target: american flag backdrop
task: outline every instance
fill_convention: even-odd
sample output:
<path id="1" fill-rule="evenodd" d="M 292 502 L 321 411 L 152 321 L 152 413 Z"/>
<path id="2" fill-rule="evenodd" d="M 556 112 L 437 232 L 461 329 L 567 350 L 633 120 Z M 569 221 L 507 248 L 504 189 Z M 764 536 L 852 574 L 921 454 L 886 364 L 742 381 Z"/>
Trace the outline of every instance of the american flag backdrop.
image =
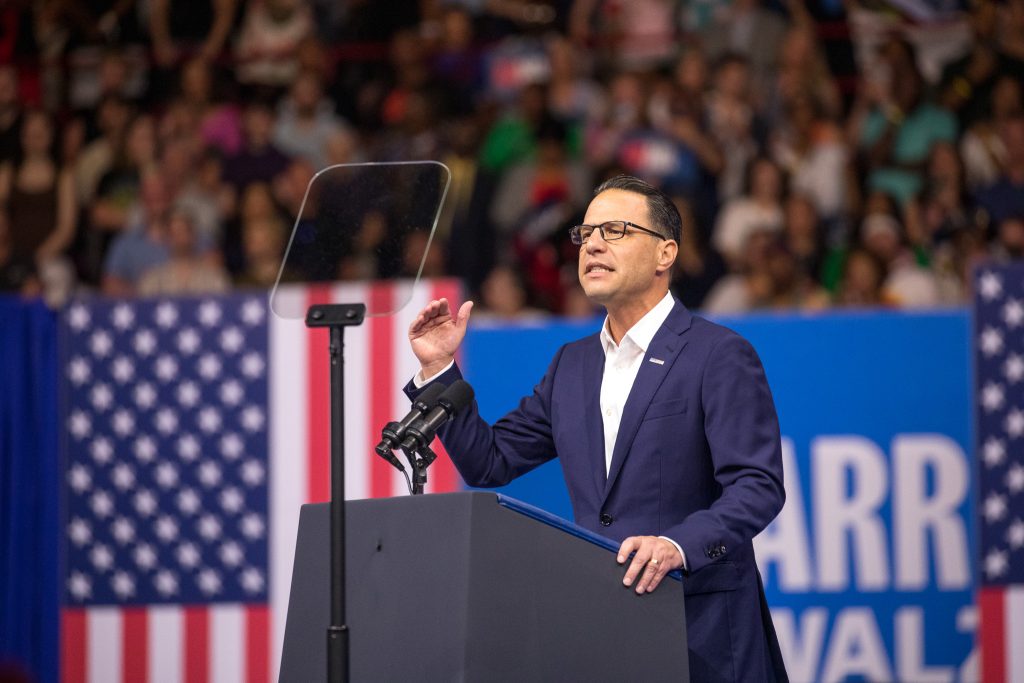
<path id="1" fill-rule="evenodd" d="M 282 642 L 300 504 L 329 500 L 329 385 L 326 329 L 308 330 L 301 320 L 284 320 L 270 313 L 265 293 L 194 299 L 80 301 L 69 307 L 63 315 L 64 523 L 64 604 L 61 623 L 61 679 L 67 682 L 233 683 L 275 680 Z M 409 304 L 398 315 L 373 318 L 345 332 L 346 496 L 350 499 L 408 494 L 405 479 L 372 452 L 383 424 L 409 411 L 401 387 L 419 368 L 407 345 L 406 330 L 413 316 L 431 298 L 460 296 L 457 282 L 444 280 L 417 284 Z M 278 293 L 294 311 L 315 303 L 368 301 L 372 310 L 388 310 L 405 289 L 384 282 L 317 288 L 290 288 Z M 431 468 L 429 491 L 452 491 L 462 484 L 437 443 L 438 459 Z"/>
<path id="2" fill-rule="evenodd" d="M 980 529 L 979 635 L 981 651 L 981 679 L 987 683 L 1024 682 L 1024 264 L 981 268 L 975 276 L 975 358 L 977 398 L 978 482 Z"/>

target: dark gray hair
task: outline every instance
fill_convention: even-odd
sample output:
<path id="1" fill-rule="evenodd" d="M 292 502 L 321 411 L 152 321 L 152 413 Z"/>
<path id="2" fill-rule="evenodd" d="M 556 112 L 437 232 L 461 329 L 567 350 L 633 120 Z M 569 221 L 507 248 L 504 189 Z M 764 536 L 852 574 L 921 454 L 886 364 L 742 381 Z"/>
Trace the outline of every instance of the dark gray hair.
<path id="1" fill-rule="evenodd" d="M 615 189 L 643 195 L 646 199 L 652 225 L 644 226 L 660 232 L 678 243 L 681 241 L 682 221 L 679 213 L 674 203 L 666 194 L 644 181 L 636 177 L 627 175 L 618 175 L 600 184 L 594 191 L 595 197 L 605 191 Z"/>

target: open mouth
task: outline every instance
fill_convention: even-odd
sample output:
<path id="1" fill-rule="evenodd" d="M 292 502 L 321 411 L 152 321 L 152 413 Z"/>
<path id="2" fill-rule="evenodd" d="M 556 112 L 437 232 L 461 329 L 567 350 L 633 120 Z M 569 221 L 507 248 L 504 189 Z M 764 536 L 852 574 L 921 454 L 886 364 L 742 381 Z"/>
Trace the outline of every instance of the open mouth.
<path id="1" fill-rule="evenodd" d="M 612 268 L 603 264 L 597 263 L 593 263 L 586 266 L 585 272 L 586 274 L 597 273 L 604 273 L 611 272 L 614 270 Z"/>

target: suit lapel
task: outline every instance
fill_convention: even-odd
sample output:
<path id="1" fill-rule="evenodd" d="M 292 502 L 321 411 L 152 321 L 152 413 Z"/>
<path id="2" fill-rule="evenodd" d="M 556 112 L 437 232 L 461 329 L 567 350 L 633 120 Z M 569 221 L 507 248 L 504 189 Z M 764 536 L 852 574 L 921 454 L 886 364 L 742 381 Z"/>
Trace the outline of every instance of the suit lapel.
<path id="1" fill-rule="evenodd" d="M 609 495 L 629 453 L 643 417 L 653 397 L 670 371 L 676 359 L 686 344 L 686 338 L 682 334 L 689 326 L 693 316 L 677 301 L 672 311 L 649 345 L 625 405 L 614 446 L 611 466 L 603 491 L 602 502 Z M 663 361 L 663 363 L 652 362 L 652 358 Z M 598 405 L 598 417 L 601 410 Z"/>
<path id="2" fill-rule="evenodd" d="M 583 404 L 584 408 L 584 427 L 591 471 L 597 495 L 600 499 L 604 490 L 606 477 L 605 466 L 603 421 L 600 404 L 600 395 L 605 359 L 599 336 L 595 336 L 593 342 L 588 348 L 584 358 L 585 367 L 583 368 L 584 386 Z"/>

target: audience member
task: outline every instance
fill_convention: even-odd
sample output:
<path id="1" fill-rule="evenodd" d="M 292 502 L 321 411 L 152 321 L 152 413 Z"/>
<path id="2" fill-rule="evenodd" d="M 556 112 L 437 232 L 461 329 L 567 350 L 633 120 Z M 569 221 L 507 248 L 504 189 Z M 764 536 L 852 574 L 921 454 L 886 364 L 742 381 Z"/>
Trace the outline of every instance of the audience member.
<path id="1" fill-rule="evenodd" d="M 15 261 L 33 261 L 41 273 L 55 267 L 58 261 L 62 260 L 76 233 L 78 211 L 72 171 L 59 165 L 54 151 L 55 135 L 53 123 L 48 114 L 38 109 L 26 113 L 21 131 L 21 151 L 14 161 L 0 166 L 0 204 L 5 212 L 10 232 L 12 255 Z"/>
<path id="2" fill-rule="evenodd" d="M 315 170 L 320 170 L 327 165 L 326 147 L 333 135 L 343 127 L 344 123 L 334 112 L 332 104 L 325 98 L 320 74 L 307 70 L 300 73 L 294 81 L 287 97 L 281 104 L 272 138 L 275 146 L 287 155 L 300 158 L 312 165 Z"/>
<path id="3" fill-rule="evenodd" d="M 747 172 L 744 194 L 726 203 L 719 215 L 712 238 L 712 244 L 732 265 L 742 259 L 748 237 L 756 230 L 775 232 L 782 230 L 783 221 L 782 200 L 784 193 L 782 172 L 773 161 L 763 156 L 750 162 Z"/>
<path id="4" fill-rule="evenodd" d="M 147 269 L 142 274 L 138 282 L 137 293 L 144 296 L 222 293 L 230 287 L 230 281 L 225 270 L 220 266 L 201 256 L 197 248 L 195 223 L 191 215 L 183 209 L 173 209 L 163 222 L 165 231 L 164 237 L 168 257 L 165 262 Z"/>

